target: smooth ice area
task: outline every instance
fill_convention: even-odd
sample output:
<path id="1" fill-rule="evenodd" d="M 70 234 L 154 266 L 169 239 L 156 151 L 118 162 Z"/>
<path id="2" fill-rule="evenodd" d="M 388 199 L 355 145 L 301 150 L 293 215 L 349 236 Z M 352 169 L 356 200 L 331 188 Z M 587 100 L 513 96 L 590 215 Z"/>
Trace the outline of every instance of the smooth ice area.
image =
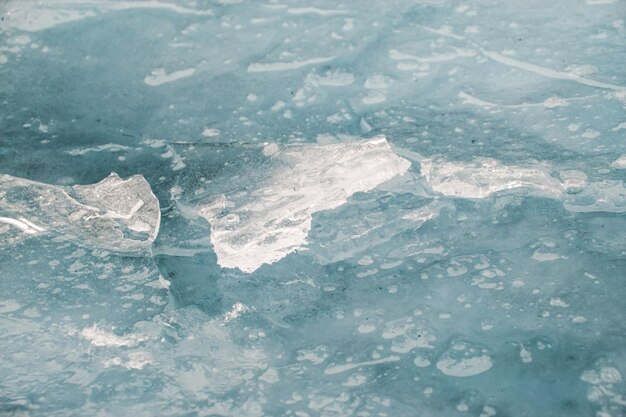
<path id="1" fill-rule="evenodd" d="M 0 0 L 0 416 L 395 417 L 622 417 L 626 415 L 626 0 L 354 0 Z"/>

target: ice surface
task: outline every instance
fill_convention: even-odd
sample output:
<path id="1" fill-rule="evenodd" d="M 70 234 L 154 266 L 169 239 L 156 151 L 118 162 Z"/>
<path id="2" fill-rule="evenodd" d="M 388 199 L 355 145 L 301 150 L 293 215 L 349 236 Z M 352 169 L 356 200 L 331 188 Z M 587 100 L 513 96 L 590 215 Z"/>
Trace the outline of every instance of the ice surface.
<path id="1" fill-rule="evenodd" d="M 474 0 L 245 1 L 241 0 L 4 0 L 0 4 L 0 416 L 281 416 L 288 417 L 573 416 L 620 417 L 626 415 L 626 184 L 626 48 L 625 0 L 490 1 Z"/>

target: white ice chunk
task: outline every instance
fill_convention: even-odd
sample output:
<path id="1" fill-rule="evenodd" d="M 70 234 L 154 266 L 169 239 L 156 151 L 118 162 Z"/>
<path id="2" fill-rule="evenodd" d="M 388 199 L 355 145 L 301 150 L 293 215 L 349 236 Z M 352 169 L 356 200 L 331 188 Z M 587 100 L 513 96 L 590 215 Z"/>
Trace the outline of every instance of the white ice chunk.
<path id="1" fill-rule="evenodd" d="M 51 233 L 90 247 L 106 249 L 117 252 L 140 252 L 149 249 L 158 232 L 160 219 L 159 203 L 143 176 L 134 176 L 124 180 L 114 173 L 97 184 L 89 185 L 62 186 L 46 184 L 7 175 L 0 175 L 0 247 L 14 244 L 25 237 Z"/>
<path id="2" fill-rule="evenodd" d="M 335 208 L 345 203 L 350 196 L 357 192 L 365 192 L 394 177 L 405 173 L 410 168 L 410 162 L 396 155 L 383 136 L 357 142 L 323 145 L 304 145 L 281 147 L 274 146 L 267 155 L 281 164 L 271 171 L 260 187 L 239 198 L 224 199 L 218 206 L 233 208 L 219 214 L 214 203 L 201 206 L 197 212 L 211 223 L 211 240 L 218 258 L 218 264 L 223 267 L 238 268 L 245 272 L 252 272 L 264 264 L 270 264 L 305 246 L 311 226 L 313 213 Z"/>

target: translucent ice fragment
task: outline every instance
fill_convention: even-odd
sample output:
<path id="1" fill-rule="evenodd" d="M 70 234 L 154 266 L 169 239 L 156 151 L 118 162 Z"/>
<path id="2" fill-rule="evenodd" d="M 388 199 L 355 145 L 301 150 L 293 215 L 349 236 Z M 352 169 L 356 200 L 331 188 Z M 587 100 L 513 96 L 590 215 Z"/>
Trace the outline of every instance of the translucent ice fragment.
<path id="1" fill-rule="evenodd" d="M 563 187 L 561 183 L 550 175 L 545 167 L 538 164 L 531 164 L 524 166 L 506 165 L 494 159 L 481 157 L 469 162 L 446 161 L 441 158 L 421 160 L 421 171 L 429 185 L 434 191 L 449 196 L 464 198 L 484 198 L 499 191 L 525 187 L 545 194 L 556 196 L 562 195 Z"/>
<path id="2" fill-rule="evenodd" d="M 159 204 L 149 185 L 142 176 L 134 176 L 124 180 L 113 173 L 100 182 L 92 185 L 61 186 L 42 183 L 7 175 L 0 175 L 0 247 L 13 245 L 25 237 L 46 234 L 58 235 L 63 240 L 71 240 L 88 247 L 126 253 L 133 252 L 141 252 L 149 249 L 158 232 L 160 220 Z"/>
<path id="3" fill-rule="evenodd" d="M 238 268 L 245 272 L 252 272 L 264 264 L 270 264 L 305 246 L 311 226 L 313 213 L 335 208 L 345 203 L 350 196 L 357 192 L 365 192 L 394 177 L 405 173 L 410 166 L 410 162 L 396 155 L 383 136 L 358 142 L 324 145 L 303 145 L 283 147 L 268 145 L 264 153 L 280 164 L 268 173 L 258 188 L 242 196 L 225 197 L 220 204 L 210 203 L 199 207 L 198 213 L 211 223 L 211 240 L 218 258 L 218 264 L 223 267 Z"/>

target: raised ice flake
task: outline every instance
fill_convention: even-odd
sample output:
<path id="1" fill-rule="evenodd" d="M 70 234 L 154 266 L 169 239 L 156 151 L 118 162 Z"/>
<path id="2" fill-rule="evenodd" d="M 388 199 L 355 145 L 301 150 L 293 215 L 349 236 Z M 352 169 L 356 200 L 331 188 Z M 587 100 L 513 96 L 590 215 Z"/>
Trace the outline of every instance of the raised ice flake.
<path id="1" fill-rule="evenodd" d="M 438 158 L 421 160 L 421 171 L 428 184 L 435 192 L 454 197 L 480 199 L 500 191 L 521 188 L 528 188 L 550 196 L 560 196 L 563 192 L 563 187 L 561 183 L 550 175 L 544 166 L 537 164 L 530 164 L 526 166 L 506 165 L 492 158 L 480 157 L 468 163 L 464 162 L 448 161 Z"/>
<path id="2" fill-rule="evenodd" d="M 142 176 L 134 176 L 124 180 L 114 173 L 98 183 L 91 185 L 60 186 L 47 184 L 7 175 L 0 175 L 0 247 L 14 245 L 25 237 L 49 234 L 56 236 L 63 240 L 71 240 L 84 246 L 126 253 L 143 252 L 149 249 L 158 232 L 160 220 L 159 204 L 149 185 Z"/>
<path id="3" fill-rule="evenodd" d="M 265 151 L 271 158 L 280 162 L 279 168 L 272 169 L 260 187 L 241 198 L 233 197 L 236 201 L 231 201 L 224 197 L 221 210 L 214 204 L 207 204 L 198 209 L 199 214 L 211 223 L 211 241 L 218 258 L 218 264 L 223 267 L 238 268 L 245 272 L 252 272 L 264 264 L 270 264 L 305 246 L 312 222 L 313 213 L 332 209 L 344 204 L 351 195 L 358 192 L 366 192 L 397 175 L 402 175 L 410 168 L 410 162 L 396 155 L 383 136 L 371 139 L 357 142 L 325 145 L 302 145 L 279 148 L 275 145 L 267 145 Z"/>

